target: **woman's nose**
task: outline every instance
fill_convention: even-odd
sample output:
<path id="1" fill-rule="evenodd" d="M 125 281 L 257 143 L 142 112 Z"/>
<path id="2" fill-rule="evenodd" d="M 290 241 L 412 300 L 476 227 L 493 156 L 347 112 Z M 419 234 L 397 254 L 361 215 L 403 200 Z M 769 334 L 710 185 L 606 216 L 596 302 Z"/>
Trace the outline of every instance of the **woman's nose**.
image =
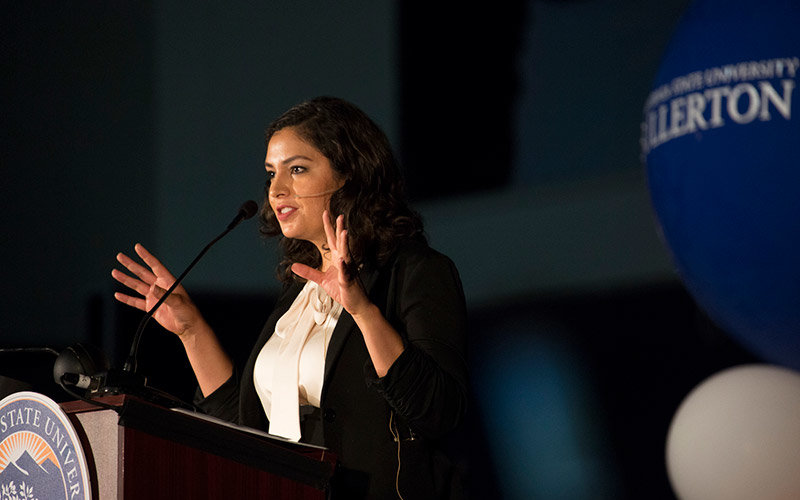
<path id="1" fill-rule="evenodd" d="M 276 173 L 270 182 L 269 191 L 270 197 L 277 197 L 288 194 L 288 186 L 285 179 L 282 175 Z"/>

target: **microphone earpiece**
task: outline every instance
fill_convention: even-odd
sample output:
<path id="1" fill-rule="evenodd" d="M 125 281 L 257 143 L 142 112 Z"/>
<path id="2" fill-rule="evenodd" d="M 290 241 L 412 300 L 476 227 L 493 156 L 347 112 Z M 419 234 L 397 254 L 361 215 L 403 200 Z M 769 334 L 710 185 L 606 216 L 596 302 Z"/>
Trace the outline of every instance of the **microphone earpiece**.
<path id="1" fill-rule="evenodd" d="M 314 194 L 310 194 L 306 195 L 295 194 L 294 197 L 298 199 L 310 198 L 322 196 L 334 193 L 334 192 L 338 191 L 339 188 L 335 188 L 330 190 Z"/>

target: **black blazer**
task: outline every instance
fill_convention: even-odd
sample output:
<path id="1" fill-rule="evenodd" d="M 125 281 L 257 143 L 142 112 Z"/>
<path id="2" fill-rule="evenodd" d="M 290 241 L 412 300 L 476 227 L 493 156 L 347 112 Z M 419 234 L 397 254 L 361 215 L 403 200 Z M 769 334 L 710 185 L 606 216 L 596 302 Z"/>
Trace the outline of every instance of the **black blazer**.
<path id="1" fill-rule="evenodd" d="M 421 242 L 410 241 L 401 245 L 388 263 L 378 268 L 364 268 L 358 274 L 369 297 L 404 339 L 405 350 L 383 378 L 377 377 L 361 334 L 350 315 L 344 310 L 333 332 L 327 353 L 320 408 L 305 416 L 301 423 L 302 441 L 326 446 L 336 454 L 340 463 L 333 486 L 334 498 L 397 498 L 395 480 L 400 469 L 400 491 L 406 500 L 417 497 L 429 499 L 450 495 L 451 472 L 436 448 L 436 441 L 457 426 L 464 414 L 467 400 L 466 335 L 466 308 L 460 279 L 452 261 Z M 273 332 L 277 320 L 288 310 L 304 283 L 294 283 L 285 290 L 260 335 L 238 381 L 236 374 L 216 391 L 195 403 L 210 414 L 254 428 L 268 430 L 268 423 L 253 383 L 253 373 L 256 357 Z M 398 465 L 398 445 L 402 454 Z"/>

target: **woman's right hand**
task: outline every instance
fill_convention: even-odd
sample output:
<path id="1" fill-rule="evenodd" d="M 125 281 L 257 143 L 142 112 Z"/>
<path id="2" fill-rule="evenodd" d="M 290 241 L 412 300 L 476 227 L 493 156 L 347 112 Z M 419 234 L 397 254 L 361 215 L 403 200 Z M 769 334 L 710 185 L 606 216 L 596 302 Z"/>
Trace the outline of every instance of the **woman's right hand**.
<path id="1" fill-rule="evenodd" d="M 166 267 L 140 244 L 136 244 L 134 248 L 136 253 L 147 267 L 140 264 L 123 253 L 117 254 L 117 261 L 136 277 L 131 276 L 117 269 L 112 269 L 112 277 L 117 281 L 139 295 L 136 296 L 117 292 L 114 299 L 143 311 L 149 311 L 173 284 L 176 280 Z M 167 330 L 181 336 L 204 323 L 202 316 L 182 286 L 178 286 L 154 314 L 153 318 Z"/>

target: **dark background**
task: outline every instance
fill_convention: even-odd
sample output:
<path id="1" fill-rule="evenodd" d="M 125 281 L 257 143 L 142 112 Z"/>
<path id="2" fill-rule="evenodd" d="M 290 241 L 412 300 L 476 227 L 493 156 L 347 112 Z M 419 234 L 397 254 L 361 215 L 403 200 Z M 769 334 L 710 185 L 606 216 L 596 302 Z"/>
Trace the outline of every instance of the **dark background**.
<path id="1" fill-rule="evenodd" d="M 172 3 L 80 2 L 5 4 L 2 23 L 3 111 L 0 347 L 50 347 L 58 351 L 77 341 L 95 344 L 119 367 L 141 315 L 112 301 L 114 255 L 136 241 L 149 242 L 176 273 L 226 224 L 243 198 L 259 199 L 263 127 L 279 112 L 303 98 L 324 93 L 340 95 L 359 104 L 387 130 L 406 169 L 410 194 L 425 218 L 432 244 L 455 259 L 463 276 L 469 309 L 473 402 L 469 420 L 449 445 L 464 473 L 472 498 L 672 498 L 664 465 L 664 444 L 671 417 L 690 388 L 723 367 L 756 360 L 708 321 L 673 273 L 649 208 L 638 151 L 639 116 L 662 51 L 687 2 L 585 1 L 568 2 L 514 1 L 497 6 L 452 7 L 420 2 L 347 2 L 325 7 L 310 3 L 258 6 L 240 3 L 186 9 Z M 219 244 L 186 283 L 235 360 L 242 361 L 274 301 L 274 244 L 259 243 L 252 225 Z M 190 400 L 195 384 L 178 341 L 152 324 L 142 340 L 140 368 L 153 385 Z M 0 353 L 0 375 L 20 380 L 61 401 L 70 398 L 49 382 L 50 354 Z"/>

